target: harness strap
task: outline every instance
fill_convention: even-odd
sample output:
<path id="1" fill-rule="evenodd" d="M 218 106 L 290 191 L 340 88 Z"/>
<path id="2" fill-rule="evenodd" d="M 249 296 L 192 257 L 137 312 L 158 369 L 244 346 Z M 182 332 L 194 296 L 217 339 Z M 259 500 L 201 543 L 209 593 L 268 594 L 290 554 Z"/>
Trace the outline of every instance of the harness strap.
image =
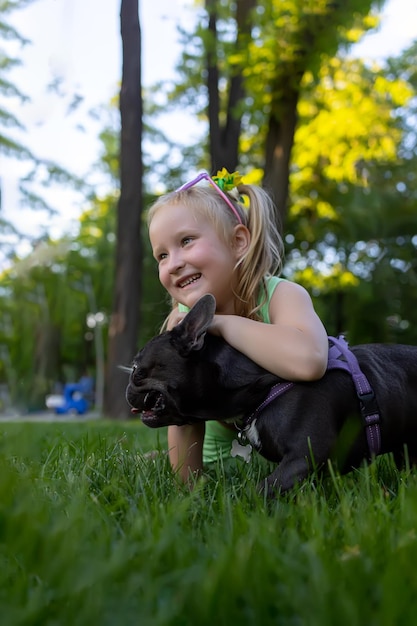
<path id="1" fill-rule="evenodd" d="M 348 343 L 342 335 L 337 338 L 333 337 L 329 337 L 331 344 L 329 351 L 328 369 L 343 369 L 350 372 L 354 383 L 360 406 L 360 410 L 365 423 L 368 445 L 371 457 L 379 454 L 381 449 L 380 418 L 380 413 L 375 394 L 367 378 L 360 368 L 357 358 L 349 348 Z"/>
<path id="2" fill-rule="evenodd" d="M 294 383 L 289 381 L 284 381 L 276 384 L 271 388 L 266 398 L 257 408 L 245 422 L 245 426 L 249 424 L 258 416 L 261 411 L 275 399 L 287 391 L 294 386 Z"/>
<path id="3" fill-rule="evenodd" d="M 360 368 L 357 358 L 349 348 L 348 343 L 342 335 L 337 338 L 329 336 L 330 343 L 327 370 L 336 369 L 341 369 L 347 372 L 351 375 L 359 401 L 361 414 L 364 419 L 369 450 L 371 457 L 378 455 L 381 448 L 381 437 L 379 424 L 380 420 L 379 410 L 374 392 L 368 380 Z M 242 430 L 246 430 L 259 413 L 275 399 L 293 387 L 295 383 L 288 381 L 283 381 L 274 385 L 270 390 L 266 398 L 254 412 L 244 422 Z"/>

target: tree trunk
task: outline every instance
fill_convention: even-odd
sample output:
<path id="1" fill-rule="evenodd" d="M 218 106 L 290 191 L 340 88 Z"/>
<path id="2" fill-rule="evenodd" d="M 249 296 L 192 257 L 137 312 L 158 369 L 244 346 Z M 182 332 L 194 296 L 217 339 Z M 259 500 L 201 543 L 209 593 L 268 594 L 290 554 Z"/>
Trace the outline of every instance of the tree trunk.
<path id="1" fill-rule="evenodd" d="M 299 95 L 299 91 L 293 90 L 286 97 L 277 107 L 273 108 L 270 116 L 266 141 L 264 176 L 264 186 L 273 198 L 277 208 L 278 218 L 282 224 L 284 224 L 287 211 L 287 206 L 289 182 L 289 170 L 291 153 L 297 121 L 297 107 Z"/>
<path id="2" fill-rule="evenodd" d="M 139 298 L 142 282 L 142 261 L 143 255 L 141 239 L 142 185 L 142 152 L 141 148 L 142 130 L 141 63 L 141 39 L 138 0 L 121 0 L 121 29 L 123 58 L 122 81 L 120 96 L 121 130 L 120 171 L 121 192 L 118 204 L 115 287 L 112 314 L 109 329 L 109 344 L 104 401 L 104 415 L 113 418 L 126 418 L 129 413 L 125 397 L 125 389 L 127 385 L 127 374 L 120 369 L 118 365 L 129 365 L 137 347 L 139 312 Z"/>
<path id="3" fill-rule="evenodd" d="M 237 68 L 231 79 L 227 105 L 227 111 L 224 125 L 220 123 L 221 113 L 219 86 L 219 71 L 216 52 L 217 38 L 217 28 L 216 3 L 212 0 L 206 0 L 206 8 L 209 14 L 209 31 L 211 35 L 211 43 L 208 47 L 207 60 L 207 71 L 209 134 L 211 167 L 213 172 L 225 167 L 231 172 L 236 169 L 239 159 L 239 142 L 241 131 L 241 119 L 236 111 L 236 107 L 244 97 L 243 79 L 240 68 Z M 242 39 L 250 37 L 251 23 L 250 19 L 252 10 L 256 4 L 256 0 L 239 0 L 236 5 L 236 20 L 237 26 L 236 53 L 243 44 Z"/>

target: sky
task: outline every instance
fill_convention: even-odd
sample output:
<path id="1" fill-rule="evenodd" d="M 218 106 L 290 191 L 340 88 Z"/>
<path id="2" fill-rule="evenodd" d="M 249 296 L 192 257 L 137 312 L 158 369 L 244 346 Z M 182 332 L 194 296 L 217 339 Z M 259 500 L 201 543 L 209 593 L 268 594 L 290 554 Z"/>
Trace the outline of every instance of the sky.
<path id="1" fill-rule="evenodd" d="M 98 136 L 104 125 L 103 118 L 98 118 L 100 108 L 105 107 L 118 92 L 121 74 L 120 0 L 35 0 L 31 6 L 11 14 L 8 21 L 32 43 L 22 48 L 15 45 L 11 53 L 22 60 L 22 66 L 9 72 L 8 79 L 31 98 L 29 103 L 12 102 L 10 98 L 3 99 L 4 107 L 14 112 L 25 127 L 25 131 L 11 133 L 39 157 L 54 160 L 68 170 L 92 182 L 99 182 L 103 177 L 90 171 L 98 160 L 101 147 Z M 139 2 L 143 45 L 143 85 L 172 76 L 178 16 L 183 15 L 187 0 L 143 0 Z M 59 208 L 59 216 L 48 218 L 44 212 L 33 212 L 19 206 L 18 181 L 27 170 L 29 165 L 0 156 L 0 178 L 2 189 L 2 215 L 17 224 L 23 232 L 32 234 L 48 220 L 53 237 L 70 229 L 82 211 L 81 198 L 68 190 L 55 187 L 46 198 Z M 164 53 L 160 43 L 164 42 Z"/>
<path id="2" fill-rule="evenodd" d="M 24 36 L 32 42 L 22 49 L 16 47 L 10 51 L 22 60 L 22 66 L 9 72 L 8 79 L 31 99 L 27 104 L 14 103 L 14 112 L 26 128 L 22 133 L 13 132 L 13 136 L 35 152 L 38 156 L 52 160 L 85 179 L 98 184 L 103 181 L 93 167 L 99 159 L 101 145 L 97 137 L 103 126 L 103 118 L 98 119 L 98 111 L 107 105 L 118 92 L 121 76 L 120 0 L 35 0 L 31 6 L 13 13 L 8 20 Z M 172 78 L 174 64 L 180 51 L 177 41 L 177 24 L 187 22 L 192 0 L 139 0 L 142 38 L 142 76 L 145 87 L 158 80 Z M 2 190 L 2 214 L 25 232 L 34 234 L 48 222 L 52 236 L 58 237 L 64 232 L 70 232 L 84 208 L 81 198 L 68 190 L 54 190 L 53 201 L 60 211 L 56 217 L 47 218 L 44 213 L 25 210 L 19 205 L 18 180 L 28 168 L 26 164 L 0 156 L 0 178 Z M 384 8 L 381 26 L 375 34 L 368 35 L 353 50 L 355 56 L 377 60 L 398 53 L 417 38 L 417 2 L 413 0 L 388 0 Z M 1 101 L 10 110 L 11 99 Z M 22 247 L 21 254 L 29 251 Z"/>

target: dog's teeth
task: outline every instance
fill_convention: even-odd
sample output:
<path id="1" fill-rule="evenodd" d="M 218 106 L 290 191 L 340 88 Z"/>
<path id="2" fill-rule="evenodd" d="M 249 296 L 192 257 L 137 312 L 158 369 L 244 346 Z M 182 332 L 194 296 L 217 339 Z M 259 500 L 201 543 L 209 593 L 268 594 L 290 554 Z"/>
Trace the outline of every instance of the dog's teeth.
<path id="1" fill-rule="evenodd" d="M 163 401 L 163 396 L 164 395 L 160 394 L 155 404 L 155 408 L 163 409 L 165 408 L 165 404 Z"/>

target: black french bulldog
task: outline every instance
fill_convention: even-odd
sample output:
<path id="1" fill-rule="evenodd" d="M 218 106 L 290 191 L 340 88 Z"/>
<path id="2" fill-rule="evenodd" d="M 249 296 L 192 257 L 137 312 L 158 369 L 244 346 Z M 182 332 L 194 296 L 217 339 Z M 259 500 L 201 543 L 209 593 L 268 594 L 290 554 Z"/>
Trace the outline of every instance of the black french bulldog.
<path id="1" fill-rule="evenodd" d="M 207 332 L 215 312 L 216 303 L 213 296 L 207 294 L 197 302 L 179 325 L 149 341 L 135 357 L 126 396 L 133 413 L 140 413 L 144 424 L 153 428 L 171 425 L 184 425 L 209 420 L 232 421 L 243 424 L 245 436 L 256 450 L 267 459 L 279 464 L 267 478 L 263 486 L 270 497 L 286 491 L 307 477 L 312 470 L 324 466 L 330 458 L 342 474 L 360 465 L 370 454 L 365 429 L 360 417 L 360 402 L 350 373 L 339 369 L 329 370 L 319 381 L 294 383 L 287 392 L 272 400 L 262 411 L 258 410 L 271 388 L 282 381 L 233 348 L 222 339 Z M 380 439 L 379 453 L 392 452 L 399 462 L 407 449 L 409 459 L 417 458 L 417 347 L 407 345 L 365 344 L 350 348 L 375 393 L 380 421 L 378 428 Z"/>

